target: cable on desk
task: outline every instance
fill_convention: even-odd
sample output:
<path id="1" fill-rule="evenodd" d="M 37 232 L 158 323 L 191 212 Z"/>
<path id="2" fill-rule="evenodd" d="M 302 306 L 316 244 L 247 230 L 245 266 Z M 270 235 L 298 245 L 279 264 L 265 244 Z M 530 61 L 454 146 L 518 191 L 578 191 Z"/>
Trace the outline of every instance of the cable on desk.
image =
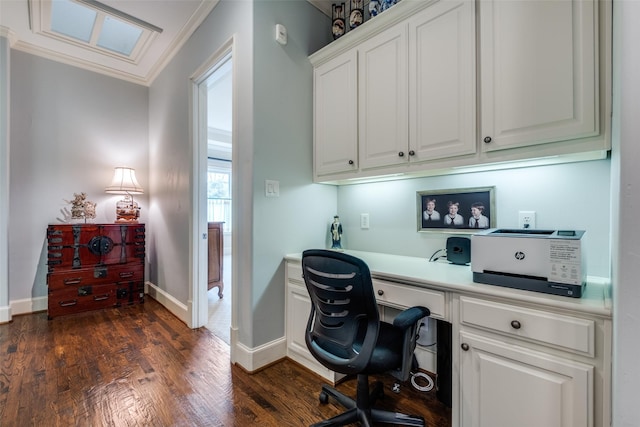
<path id="1" fill-rule="evenodd" d="M 446 256 L 446 249 L 438 249 L 437 251 L 433 253 L 429 259 L 429 262 L 434 262 Z M 437 256 L 440 252 L 444 252 L 444 254 Z"/>

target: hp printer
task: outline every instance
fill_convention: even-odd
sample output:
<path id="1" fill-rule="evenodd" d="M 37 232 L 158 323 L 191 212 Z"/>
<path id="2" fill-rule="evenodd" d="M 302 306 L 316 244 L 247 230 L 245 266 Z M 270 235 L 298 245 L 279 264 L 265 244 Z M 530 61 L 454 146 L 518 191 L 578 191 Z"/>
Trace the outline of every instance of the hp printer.
<path id="1" fill-rule="evenodd" d="M 471 265 L 474 282 L 578 298 L 580 298 L 586 285 L 586 272 L 584 266 L 584 253 L 581 240 L 585 232 L 577 230 L 489 229 L 471 236 Z"/>

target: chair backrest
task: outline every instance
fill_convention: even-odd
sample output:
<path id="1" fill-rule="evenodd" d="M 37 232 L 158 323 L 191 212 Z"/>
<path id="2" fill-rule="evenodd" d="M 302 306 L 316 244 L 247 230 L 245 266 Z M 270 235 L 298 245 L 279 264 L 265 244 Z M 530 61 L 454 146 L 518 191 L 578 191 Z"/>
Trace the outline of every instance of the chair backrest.
<path id="1" fill-rule="evenodd" d="M 340 252 L 317 249 L 303 251 L 302 261 L 303 276 L 312 302 L 312 306 L 305 334 L 306 344 L 313 356 L 326 367 L 336 372 L 350 374 L 362 372 L 368 364 L 378 337 L 379 327 L 379 315 L 368 265 L 360 259 Z"/>

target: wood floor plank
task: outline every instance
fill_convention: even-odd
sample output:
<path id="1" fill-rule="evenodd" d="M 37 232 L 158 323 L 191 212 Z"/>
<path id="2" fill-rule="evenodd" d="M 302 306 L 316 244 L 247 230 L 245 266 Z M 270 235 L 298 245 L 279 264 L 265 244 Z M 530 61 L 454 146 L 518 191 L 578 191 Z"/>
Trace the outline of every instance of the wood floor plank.
<path id="1" fill-rule="evenodd" d="M 134 427 L 138 426 L 285 427 L 305 426 L 340 413 L 342 409 L 334 402 L 320 404 L 318 397 L 323 379 L 294 362 L 285 359 L 259 372 L 249 374 L 239 367 L 230 365 L 228 345 L 205 328 L 192 330 L 149 297 L 144 304 L 47 319 L 46 313 L 16 316 L 10 324 L 0 325 L 0 425 L 4 427 L 43 426 L 95 426 Z M 387 409 L 422 415 L 431 427 L 450 427 L 451 411 L 435 398 L 435 392 L 421 393 L 406 385 L 398 395 L 389 391 L 394 380 L 389 376 L 379 376 L 385 384 L 387 397 L 378 406 Z M 347 380 L 337 388 L 350 395 L 355 395 L 355 380 Z"/>

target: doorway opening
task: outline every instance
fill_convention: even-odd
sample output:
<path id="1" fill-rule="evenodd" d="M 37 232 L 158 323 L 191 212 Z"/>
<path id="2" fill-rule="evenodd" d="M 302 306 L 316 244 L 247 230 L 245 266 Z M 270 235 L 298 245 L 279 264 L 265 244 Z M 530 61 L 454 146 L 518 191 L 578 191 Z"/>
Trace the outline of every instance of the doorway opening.
<path id="1" fill-rule="evenodd" d="M 205 65 L 205 70 L 197 79 L 199 102 L 194 103 L 198 109 L 196 113 L 199 141 L 197 165 L 200 170 L 197 174 L 200 188 L 197 205 L 202 207 L 198 222 L 203 230 L 202 237 L 206 244 L 198 246 L 200 261 L 197 287 L 194 291 L 194 305 L 201 308 L 197 323 L 204 326 L 229 345 L 232 320 L 232 228 L 232 199 L 233 119 L 233 65 L 231 51 L 227 50 Z"/>

